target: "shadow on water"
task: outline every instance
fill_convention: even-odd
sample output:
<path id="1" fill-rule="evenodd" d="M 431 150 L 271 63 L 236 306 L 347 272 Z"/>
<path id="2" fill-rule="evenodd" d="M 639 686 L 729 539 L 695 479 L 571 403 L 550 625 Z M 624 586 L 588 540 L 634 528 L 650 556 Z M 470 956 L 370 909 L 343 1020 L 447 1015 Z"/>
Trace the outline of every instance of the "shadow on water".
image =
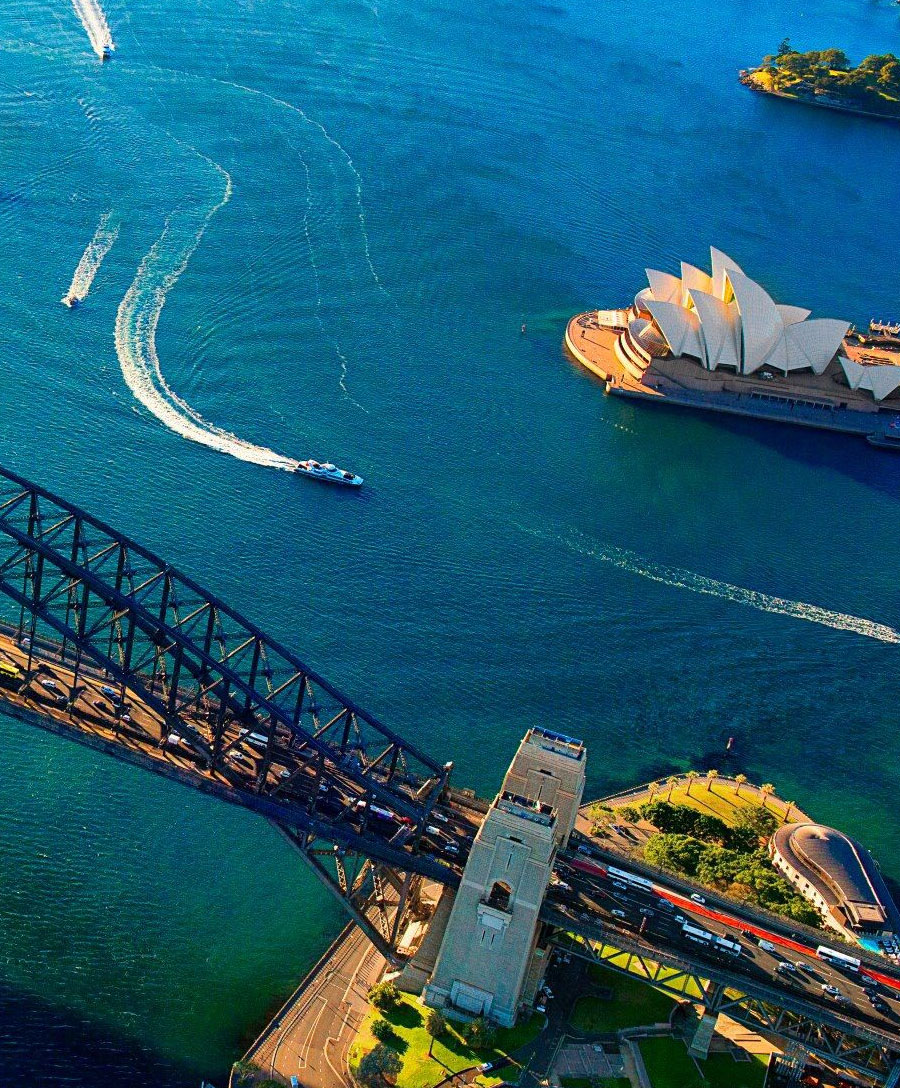
<path id="1" fill-rule="evenodd" d="M 227 1081 L 227 1070 L 199 1070 L 171 1060 L 119 1032 L 92 1023 L 67 1010 L 52 1006 L 32 995 L 25 994 L 7 985 L 0 985 L 0 1023 L 4 1024 L 0 1048 L 0 1084 L 59 1084 L 74 1088 L 106 1088 L 110 1085 L 127 1084 L 134 1088 L 196 1088 L 204 1072 L 215 1077 L 217 1086 Z"/>
<path id="2" fill-rule="evenodd" d="M 705 421 L 734 435 L 757 442 L 779 454 L 813 468 L 840 473 L 856 482 L 894 498 L 900 499 L 900 456 L 893 452 L 874 448 L 863 437 L 770 421 L 702 411 L 677 405 L 652 405 L 654 410 Z"/>

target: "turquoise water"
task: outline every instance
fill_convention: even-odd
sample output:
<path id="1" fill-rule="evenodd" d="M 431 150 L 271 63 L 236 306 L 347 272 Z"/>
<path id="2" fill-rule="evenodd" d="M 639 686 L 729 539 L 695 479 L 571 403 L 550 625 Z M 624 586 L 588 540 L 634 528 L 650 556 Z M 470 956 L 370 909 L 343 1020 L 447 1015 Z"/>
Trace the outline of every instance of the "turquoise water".
<path id="1" fill-rule="evenodd" d="M 0 406 L 0 453 L 5 463 L 108 518 L 232 601 L 387 722 L 457 765 L 456 782 L 491 791 L 527 725 L 543 723 L 589 740 L 593 791 L 705 761 L 722 768 L 725 738 L 737 737 L 733 765 L 863 838 L 898 878 L 896 690 L 900 594 L 896 574 L 900 463 L 854 440 L 631 407 L 608 398 L 559 349 L 570 313 L 629 300 L 645 267 L 705 262 L 709 242 L 723 248 L 784 301 L 857 322 L 899 314 L 900 281 L 893 221 L 900 199 L 898 129 L 762 100 L 738 86 L 735 73 L 789 35 L 803 49 L 839 44 L 853 57 L 898 48 L 898 12 L 885 1 L 830 0 L 806 12 L 789 3 L 590 4 L 379 0 L 105 3 L 116 59 L 101 66 L 75 10 L 26 0 L 4 10 L 0 24 L 0 348 L 6 393 Z M 265 823 L 9 721 L 0 741 L 0 994 L 2 1079 L 75 1084 L 195 1084 L 202 1073 L 216 1080 L 343 920 Z M 329 492 L 257 463 L 313 455 L 358 470 L 370 484 L 359 496 Z M 78 311 L 58 304 L 100 224 L 111 242 Z"/>

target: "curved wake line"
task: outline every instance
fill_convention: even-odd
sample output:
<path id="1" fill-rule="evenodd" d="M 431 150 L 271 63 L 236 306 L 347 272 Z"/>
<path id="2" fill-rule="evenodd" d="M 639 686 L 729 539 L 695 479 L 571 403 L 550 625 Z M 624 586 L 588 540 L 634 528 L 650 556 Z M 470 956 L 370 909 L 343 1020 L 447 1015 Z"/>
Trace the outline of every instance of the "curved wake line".
<path id="1" fill-rule="evenodd" d="M 570 535 L 562 538 L 566 546 L 577 553 L 598 559 L 613 566 L 661 584 L 733 602 L 765 612 L 783 615 L 892 644 L 900 644 L 900 630 L 862 617 L 834 611 L 804 602 L 781 598 L 707 577 L 685 569 L 654 563 L 627 549 L 592 542 Z M 519 526 L 524 531 L 531 535 L 544 537 L 549 534 Z"/>
<path id="2" fill-rule="evenodd" d="M 382 294 L 396 306 L 396 302 L 384 286 L 374 266 L 371 256 L 362 189 L 362 179 L 351 156 L 340 142 L 329 133 L 322 123 L 312 118 L 300 107 L 266 92 L 240 83 L 211 76 L 216 82 L 244 92 L 262 97 L 299 115 L 304 122 L 319 130 L 323 136 L 339 153 L 354 176 L 358 214 L 365 257 L 373 281 Z"/>
<path id="3" fill-rule="evenodd" d="M 104 13 L 97 0 L 72 0 L 73 7 L 87 33 L 94 51 L 102 59 L 106 50 L 114 48 L 110 30 Z"/>
<path id="4" fill-rule="evenodd" d="M 118 237 L 119 224 L 109 229 L 108 225 L 112 212 L 107 212 L 102 216 L 92 239 L 86 248 L 77 266 L 70 286 L 63 300 L 72 299 L 82 302 L 87 296 L 93 281 L 105 257 Z"/>
<path id="5" fill-rule="evenodd" d="M 199 244 L 211 219 L 232 197 L 232 180 L 225 169 L 195 149 L 190 149 L 213 167 L 224 181 L 224 191 L 218 202 L 201 214 L 191 209 L 180 209 L 170 215 L 160 236 L 140 264 L 135 277 L 118 308 L 115 327 L 116 351 L 126 383 L 137 400 L 169 429 L 185 438 L 244 461 L 292 472 L 299 463 L 267 448 L 250 443 L 208 421 L 170 388 L 161 371 L 155 339 L 158 322 L 169 291 L 174 287 Z"/>

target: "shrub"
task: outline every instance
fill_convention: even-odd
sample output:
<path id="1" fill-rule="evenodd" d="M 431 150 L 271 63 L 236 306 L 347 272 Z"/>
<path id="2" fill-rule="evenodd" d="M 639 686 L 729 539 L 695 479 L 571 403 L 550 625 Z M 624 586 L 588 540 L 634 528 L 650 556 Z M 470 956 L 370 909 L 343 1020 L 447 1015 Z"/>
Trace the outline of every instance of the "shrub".
<path id="1" fill-rule="evenodd" d="M 388 1010 L 396 1006 L 400 1000 L 400 995 L 396 986 L 391 982 L 381 982 L 372 988 L 369 992 L 368 997 L 371 1004 L 380 1011 Z"/>
<path id="2" fill-rule="evenodd" d="M 469 1024 L 466 1033 L 467 1040 L 472 1048 L 477 1051 L 488 1049 L 493 1046 L 496 1036 L 496 1029 L 483 1017 L 478 1017 Z"/>
<path id="3" fill-rule="evenodd" d="M 376 1018 L 370 1028 L 371 1033 L 375 1039 L 382 1043 L 387 1043 L 395 1037 L 395 1033 L 391 1025 L 384 1019 L 380 1018 Z"/>

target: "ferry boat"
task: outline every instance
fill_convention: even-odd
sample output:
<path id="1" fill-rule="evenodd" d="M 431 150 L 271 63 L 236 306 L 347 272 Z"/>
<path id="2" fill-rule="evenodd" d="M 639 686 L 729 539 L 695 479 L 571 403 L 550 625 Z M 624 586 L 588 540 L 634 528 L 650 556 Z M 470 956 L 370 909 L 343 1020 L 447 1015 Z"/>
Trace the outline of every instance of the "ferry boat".
<path id="1" fill-rule="evenodd" d="M 881 449 L 891 449 L 900 451 L 900 417 L 895 417 L 891 422 L 884 425 L 881 431 L 872 433 L 866 436 L 868 441 L 871 445 Z"/>
<path id="2" fill-rule="evenodd" d="M 364 481 L 361 477 L 351 472 L 340 469 L 331 463 L 322 463 L 309 459 L 299 462 L 295 472 L 308 477 L 341 486 L 360 487 Z"/>

